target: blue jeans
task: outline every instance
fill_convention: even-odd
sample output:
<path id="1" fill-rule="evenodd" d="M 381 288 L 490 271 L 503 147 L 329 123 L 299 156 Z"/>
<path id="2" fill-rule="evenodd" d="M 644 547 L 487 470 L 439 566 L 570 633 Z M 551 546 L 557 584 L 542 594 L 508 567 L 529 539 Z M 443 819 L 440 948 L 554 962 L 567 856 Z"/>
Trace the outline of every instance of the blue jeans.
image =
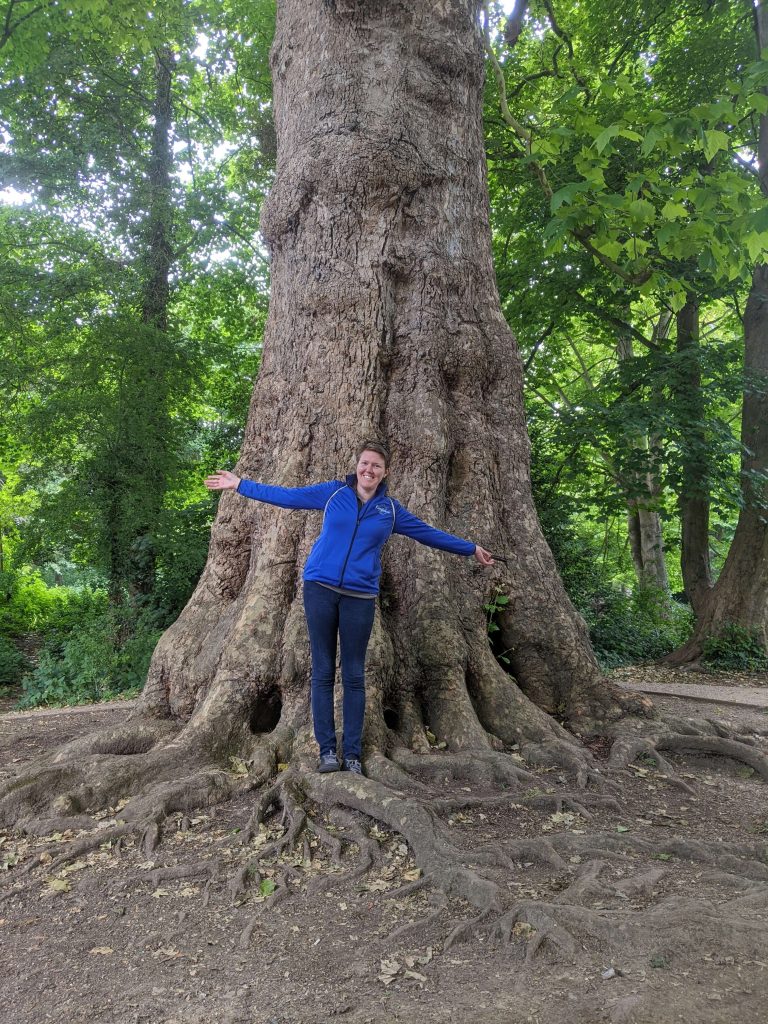
<path id="1" fill-rule="evenodd" d="M 315 736 L 321 755 L 336 750 L 336 736 L 334 716 L 334 689 L 337 643 L 337 636 L 340 641 L 342 684 L 343 688 L 343 756 L 360 760 L 365 703 L 364 667 L 366 651 L 374 620 L 376 600 L 345 596 L 312 581 L 304 581 L 304 603 L 311 648 L 311 702 Z"/>

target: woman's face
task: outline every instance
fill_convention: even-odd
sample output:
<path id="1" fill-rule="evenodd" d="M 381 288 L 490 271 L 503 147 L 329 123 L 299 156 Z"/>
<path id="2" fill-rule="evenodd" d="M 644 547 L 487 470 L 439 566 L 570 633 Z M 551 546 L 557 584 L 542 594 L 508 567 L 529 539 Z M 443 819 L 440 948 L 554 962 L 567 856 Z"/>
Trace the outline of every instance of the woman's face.
<path id="1" fill-rule="evenodd" d="M 365 491 L 372 491 L 376 489 L 387 474 L 383 456 L 376 452 L 365 449 L 360 455 L 356 469 L 358 483 Z"/>

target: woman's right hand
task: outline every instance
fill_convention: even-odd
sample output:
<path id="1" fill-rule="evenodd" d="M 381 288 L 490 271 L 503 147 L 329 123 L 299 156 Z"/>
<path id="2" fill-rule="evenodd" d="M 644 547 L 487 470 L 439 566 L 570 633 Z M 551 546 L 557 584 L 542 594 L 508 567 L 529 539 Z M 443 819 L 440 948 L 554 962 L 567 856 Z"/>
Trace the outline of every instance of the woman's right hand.
<path id="1" fill-rule="evenodd" d="M 220 470 L 205 479 L 204 484 L 210 490 L 225 490 L 229 489 L 236 490 L 242 479 L 230 472 L 225 470 Z"/>

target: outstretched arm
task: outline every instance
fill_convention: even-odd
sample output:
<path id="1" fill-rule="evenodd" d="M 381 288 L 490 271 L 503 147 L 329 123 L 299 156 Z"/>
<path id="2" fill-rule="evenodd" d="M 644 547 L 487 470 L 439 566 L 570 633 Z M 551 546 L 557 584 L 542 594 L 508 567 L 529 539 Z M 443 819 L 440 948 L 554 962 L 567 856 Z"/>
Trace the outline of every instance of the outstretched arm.
<path id="1" fill-rule="evenodd" d="M 232 489 L 236 490 L 241 482 L 241 478 L 230 472 L 225 470 L 220 470 L 206 478 L 204 482 L 205 486 L 210 490 L 225 490 Z"/>
<path id="2" fill-rule="evenodd" d="M 284 508 L 301 509 L 323 509 L 333 493 L 344 485 L 338 481 L 331 481 L 308 486 L 292 488 L 263 484 L 241 478 L 228 471 L 218 471 L 205 479 L 205 486 L 210 490 L 235 490 L 243 496 Z"/>
<path id="3" fill-rule="evenodd" d="M 482 566 L 488 567 L 494 564 L 494 560 L 489 552 L 480 546 L 451 534 L 437 529 L 424 522 L 410 512 L 401 505 L 395 501 L 395 522 L 393 532 L 407 536 L 428 546 L 466 556 L 474 556 Z"/>

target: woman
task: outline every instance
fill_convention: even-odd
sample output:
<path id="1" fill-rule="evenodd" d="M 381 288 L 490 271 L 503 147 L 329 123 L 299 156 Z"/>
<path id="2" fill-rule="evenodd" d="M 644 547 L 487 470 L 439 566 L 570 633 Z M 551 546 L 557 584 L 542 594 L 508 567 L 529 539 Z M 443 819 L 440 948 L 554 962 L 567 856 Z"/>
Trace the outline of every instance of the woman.
<path id="1" fill-rule="evenodd" d="M 492 556 L 483 547 L 432 527 L 417 518 L 388 495 L 386 481 L 390 458 L 387 449 L 378 442 L 366 442 L 358 451 L 356 471 L 343 481 L 336 480 L 305 487 L 291 488 L 266 485 L 243 479 L 228 471 L 218 471 L 204 481 L 208 490 L 234 489 L 243 496 L 285 508 L 324 510 L 322 528 L 304 567 L 304 602 L 311 647 L 311 700 L 315 737 L 320 749 L 319 772 L 333 772 L 342 769 L 337 755 L 333 700 L 337 639 L 340 643 L 343 690 L 343 769 L 361 775 L 361 743 L 365 704 L 364 667 L 366 651 L 371 632 L 381 571 L 380 552 L 392 533 L 404 534 L 425 545 L 465 556 L 473 555 L 483 567 L 494 565 Z"/>

